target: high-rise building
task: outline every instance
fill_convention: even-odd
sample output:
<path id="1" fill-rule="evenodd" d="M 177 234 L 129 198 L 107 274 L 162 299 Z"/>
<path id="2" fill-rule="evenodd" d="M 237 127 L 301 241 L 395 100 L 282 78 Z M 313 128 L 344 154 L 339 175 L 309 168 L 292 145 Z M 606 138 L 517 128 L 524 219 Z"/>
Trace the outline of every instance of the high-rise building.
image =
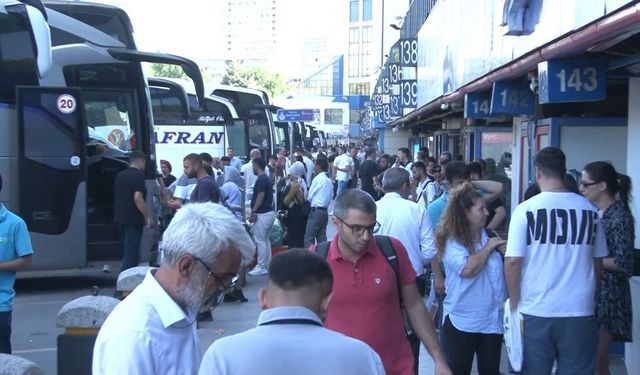
<path id="1" fill-rule="evenodd" d="M 291 0 L 214 0 L 211 14 L 213 30 L 211 37 L 212 57 L 228 60 L 241 61 L 246 65 L 259 66 L 282 73 L 298 70 L 301 65 L 302 43 L 302 37 L 298 29 L 301 21 L 296 16 L 301 6 L 299 1 Z"/>

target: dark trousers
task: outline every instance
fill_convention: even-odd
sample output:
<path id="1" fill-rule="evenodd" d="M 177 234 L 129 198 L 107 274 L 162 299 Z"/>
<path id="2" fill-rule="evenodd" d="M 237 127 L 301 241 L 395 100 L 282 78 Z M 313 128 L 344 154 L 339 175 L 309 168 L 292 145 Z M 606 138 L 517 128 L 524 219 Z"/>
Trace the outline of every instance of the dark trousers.
<path id="1" fill-rule="evenodd" d="M 6 312 L 0 312 L 0 353 L 8 354 L 12 354 L 11 342 L 10 344 L 12 317 L 12 311 Z"/>
<path id="2" fill-rule="evenodd" d="M 138 266 L 139 262 L 139 256 L 140 246 L 143 230 L 143 225 L 138 225 L 116 224 L 116 228 L 123 243 L 124 250 L 121 269 L 120 272 L 130 268 Z"/>
<path id="3" fill-rule="evenodd" d="M 464 332 L 455 328 L 447 315 L 443 326 L 448 346 L 451 350 L 447 350 L 446 355 L 449 366 L 454 375 L 470 375 L 474 356 L 477 355 L 477 366 L 479 375 L 498 375 L 499 371 L 502 342 L 502 334 L 489 334 Z"/>
<path id="4" fill-rule="evenodd" d="M 327 209 L 312 208 L 312 210 L 310 214 L 306 225 L 304 239 L 304 247 L 308 249 L 309 247 L 317 242 L 318 243 L 325 242 L 327 239 L 326 233 L 326 229 L 328 222 L 328 214 Z"/>

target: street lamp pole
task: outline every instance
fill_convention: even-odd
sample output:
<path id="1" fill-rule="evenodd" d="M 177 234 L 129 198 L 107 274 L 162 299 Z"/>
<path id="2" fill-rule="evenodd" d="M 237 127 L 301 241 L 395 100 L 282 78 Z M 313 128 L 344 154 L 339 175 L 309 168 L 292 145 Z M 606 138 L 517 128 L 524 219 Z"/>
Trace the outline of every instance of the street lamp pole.
<path id="1" fill-rule="evenodd" d="M 381 61 L 380 63 L 380 67 L 384 66 L 384 37 L 384 16 L 385 0 L 381 0 L 381 52 L 380 57 Z"/>

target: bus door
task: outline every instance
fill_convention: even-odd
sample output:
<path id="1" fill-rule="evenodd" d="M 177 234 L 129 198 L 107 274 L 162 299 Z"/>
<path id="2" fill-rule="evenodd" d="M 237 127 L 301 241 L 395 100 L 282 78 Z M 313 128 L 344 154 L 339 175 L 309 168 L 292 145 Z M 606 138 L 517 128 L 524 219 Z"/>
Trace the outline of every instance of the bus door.
<path id="1" fill-rule="evenodd" d="M 35 253 L 34 258 L 34 268 L 79 267 L 85 266 L 87 260 L 86 245 L 86 182 L 87 178 L 85 149 L 87 128 L 84 119 L 84 106 L 79 89 L 51 88 L 17 87 L 17 97 L 19 136 L 18 167 L 19 171 L 19 214 L 25 221 L 29 229 Z M 62 255 L 57 249 L 66 249 Z"/>

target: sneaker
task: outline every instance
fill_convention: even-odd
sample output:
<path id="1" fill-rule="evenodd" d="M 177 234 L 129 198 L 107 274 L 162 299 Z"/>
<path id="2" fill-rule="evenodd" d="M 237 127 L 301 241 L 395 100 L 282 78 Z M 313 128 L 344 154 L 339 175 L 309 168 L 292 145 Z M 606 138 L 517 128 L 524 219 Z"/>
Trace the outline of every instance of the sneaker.
<path id="1" fill-rule="evenodd" d="M 254 276 L 264 275 L 268 274 L 268 271 L 262 267 L 256 266 L 255 268 L 248 272 L 249 275 Z"/>

